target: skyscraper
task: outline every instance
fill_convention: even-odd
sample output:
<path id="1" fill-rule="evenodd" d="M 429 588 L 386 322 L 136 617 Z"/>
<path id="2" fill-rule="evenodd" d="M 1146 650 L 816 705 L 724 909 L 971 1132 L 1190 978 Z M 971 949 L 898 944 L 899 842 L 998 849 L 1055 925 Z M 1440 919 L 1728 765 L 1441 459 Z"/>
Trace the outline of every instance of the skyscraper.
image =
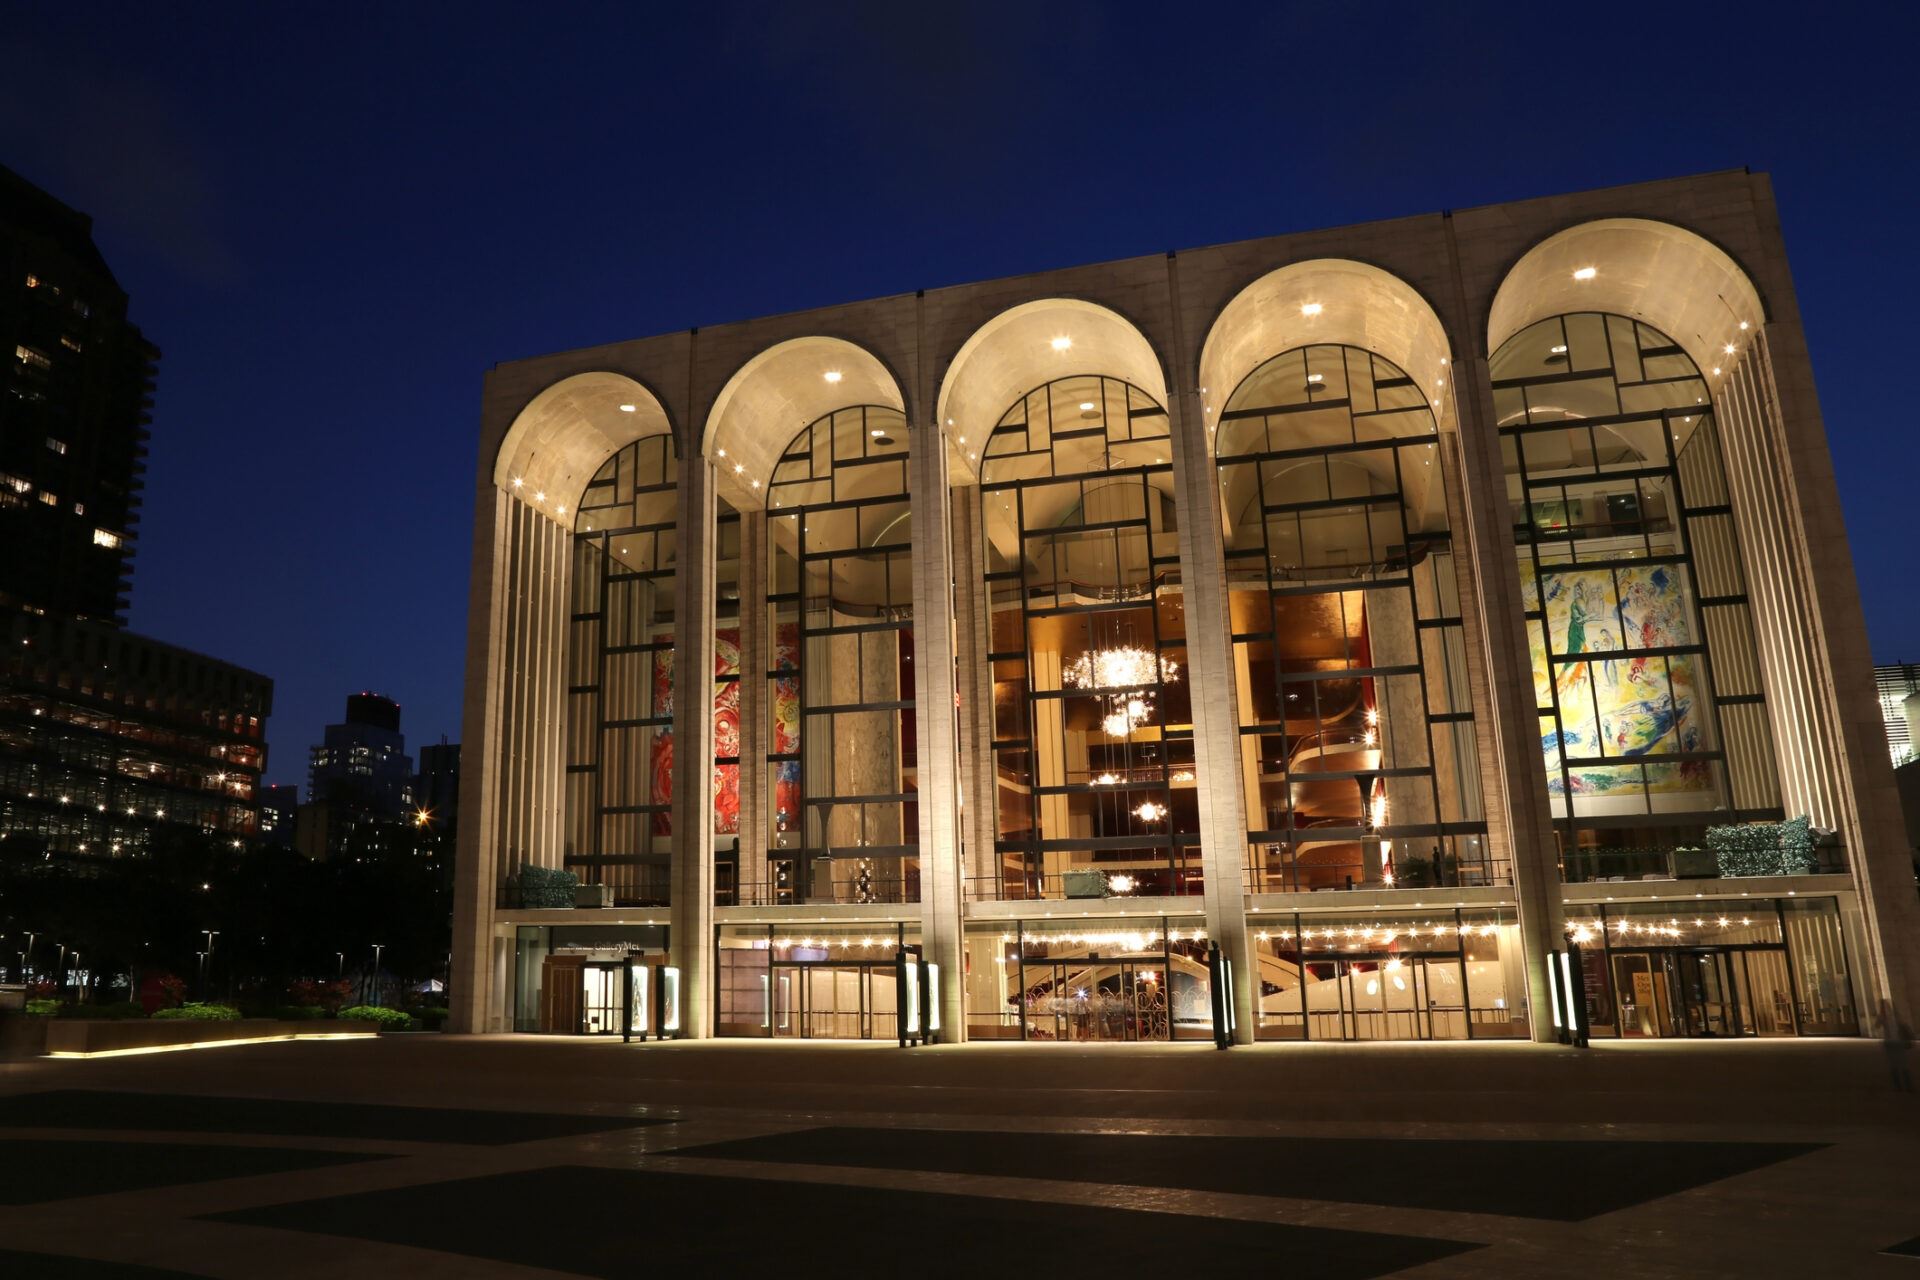
<path id="1" fill-rule="evenodd" d="M 38 850 L 78 859 L 139 853 L 161 828 L 195 829 L 241 842 L 254 834 L 272 683 L 257 673 L 124 630 L 158 352 L 127 319 L 128 300 L 92 239 L 91 219 L 0 167 L 0 530 L 0 839 L 9 851 Z"/>
<path id="2" fill-rule="evenodd" d="M 0 166 L 0 353 L 6 358 L 5 386 L 0 391 L 0 546 L 0 602 L 87 620 L 124 622 L 159 352 L 127 318 L 128 300 L 91 238 L 92 220 Z"/>

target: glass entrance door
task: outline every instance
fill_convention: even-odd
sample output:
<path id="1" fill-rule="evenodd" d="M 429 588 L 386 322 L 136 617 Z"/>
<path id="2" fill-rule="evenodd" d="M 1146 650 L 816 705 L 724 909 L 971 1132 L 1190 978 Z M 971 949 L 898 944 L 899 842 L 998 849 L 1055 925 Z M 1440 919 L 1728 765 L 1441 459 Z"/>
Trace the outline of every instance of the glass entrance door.
<path id="1" fill-rule="evenodd" d="M 1741 1037 L 1760 1034 L 1751 995 L 1755 968 L 1770 973 L 1775 950 L 1740 948 L 1654 948 L 1612 952 L 1612 969 L 1622 1035 L 1631 1038 L 1695 1037 L 1702 1038 Z M 1772 1030 L 1780 1015 L 1769 1008 L 1764 1020 Z"/>
<path id="2" fill-rule="evenodd" d="M 890 1039 L 898 1037 L 896 975 L 893 965 L 804 963 L 773 965 L 770 977 L 770 1033 L 777 1038 L 829 1039 Z"/>
<path id="3" fill-rule="evenodd" d="M 624 963 L 594 963 L 584 964 L 582 970 L 581 1031 L 585 1034 L 619 1034 L 623 1029 L 623 993 Z"/>

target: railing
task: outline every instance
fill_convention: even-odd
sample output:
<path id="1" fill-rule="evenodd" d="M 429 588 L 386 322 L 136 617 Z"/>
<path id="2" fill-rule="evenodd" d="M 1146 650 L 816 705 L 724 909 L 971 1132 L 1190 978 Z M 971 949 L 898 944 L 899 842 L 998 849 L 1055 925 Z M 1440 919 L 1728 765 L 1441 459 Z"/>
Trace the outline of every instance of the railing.
<path id="1" fill-rule="evenodd" d="M 1300 833 L 1291 847 L 1279 843 L 1250 846 L 1243 887 L 1247 893 L 1290 893 L 1391 888 L 1470 887 L 1511 884 L 1510 865 L 1482 850 L 1481 857 L 1464 859 L 1450 853 L 1432 857 L 1406 842 L 1396 842 L 1394 853 L 1381 858 L 1374 866 L 1371 880 L 1361 841 L 1350 836 L 1331 836 L 1315 840 L 1310 828 Z M 1386 879 L 1387 869 L 1397 866 L 1401 872 L 1391 882 Z M 1339 851 L 1342 845 L 1350 847 L 1351 853 Z"/>
<path id="2" fill-rule="evenodd" d="M 1560 867 L 1562 883 L 1587 883 L 1618 881 L 1721 878 L 1717 857 L 1705 848 L 1681 848 L 1626 846 L 1604 846 L 1569 849 L 1561 855 Z M 1849 869 L 1844 848 L 1837 845 L 1816 845 L 1812 850 L 1815 860 L 1814 874 L 1843 874 Z"/>
<path id="3" fill-rule="evenodd" d="M 1045 854 L 1008 856 L 999 875 L 975 876 L 966 879 L 967 896 L 972 900 L 1102 900 L 1132 897 L 1194 896 L 1204 892 L 1203 868 L 1197 848 L 1164 860 L 1133 859 L 1125 863 L 1087 864 L 1048 872 L 1042 864 Z"/>

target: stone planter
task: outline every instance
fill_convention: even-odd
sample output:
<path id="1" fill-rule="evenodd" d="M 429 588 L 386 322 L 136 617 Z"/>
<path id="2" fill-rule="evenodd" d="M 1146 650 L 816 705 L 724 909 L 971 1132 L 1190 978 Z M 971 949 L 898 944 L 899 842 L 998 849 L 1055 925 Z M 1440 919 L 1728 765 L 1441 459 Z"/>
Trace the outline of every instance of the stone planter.
<path id="1" fill-rule="evenodd" d="M 237 1021 L 156 1020 L 146 1019 L 95 1020 L 62 1018 L 33 1020 L 45 1024 L 44 1053 L 51 1056 L 85 1056 L 302 1039 L 325 1039 L 374 1036 L 379 1026 L 371 1021 L 242 1019 Z"/>

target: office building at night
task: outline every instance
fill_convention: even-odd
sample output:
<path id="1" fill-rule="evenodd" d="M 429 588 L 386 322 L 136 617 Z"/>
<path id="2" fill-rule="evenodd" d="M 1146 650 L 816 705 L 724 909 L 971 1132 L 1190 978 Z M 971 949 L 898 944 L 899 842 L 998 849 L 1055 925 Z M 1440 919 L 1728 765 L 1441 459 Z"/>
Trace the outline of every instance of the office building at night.
<path id="1" fill-rule="evenodd" d="M 1556 1040 L 1576 1020 L 1596 1037 L 1858 1035 L 1887 995 L 1915 1017 L 1920 926 L 1839 502 L 1769 182 L 1739 170 L 1102 263 L 651 337 L 497 365 L 485 380 L 476 493 L 452 1003 L 457 1030 L 648 1031 L 698 1036 L 1087 1040 Z"/>
<path id="2" fill-rule="evenodd" d="M 92 240 L 91 220 L 0 166 L 0 352 L 6 355 L 5 385 L 0 388 L 0 547 L 0 604 L 114 624 L 125 619 L 158 352 L 127 319 L 128 300 Z"/>
<path id="3" fill-rule="evenodd" d="M 254 836 L 272 682 L 257 673 L 124 630 L 158 352 L 127 319 L 128 300 L 92 240 L 91 220 L 0 167 L 0 377 L 0 690 L 0 835 L 12 848 L 82 858 L 142 853 L 160 832 L 192 829 L 242 842 Z"/>

